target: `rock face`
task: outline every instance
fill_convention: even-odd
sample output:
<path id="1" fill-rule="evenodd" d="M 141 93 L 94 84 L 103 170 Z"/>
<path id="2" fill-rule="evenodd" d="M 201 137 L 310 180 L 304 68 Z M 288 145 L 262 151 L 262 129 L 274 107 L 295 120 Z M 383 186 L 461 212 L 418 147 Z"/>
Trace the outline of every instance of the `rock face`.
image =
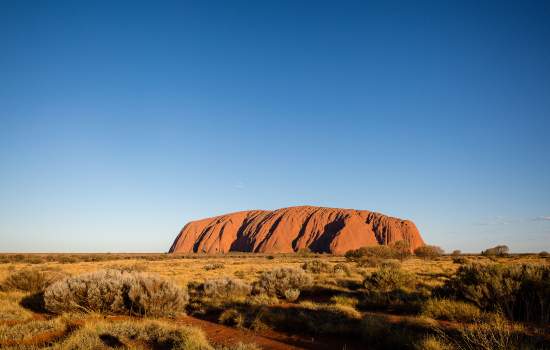
<path id="1" fill-rule="evenodd" d="M 278 209 L 273 211 L 257 210 L 243 211 L 189 222 L 183 227 L 170 249 L 170 253 L 188 253 L 192 252 L 221 253 L 232 251 L 270 253 L 290 253 L 306 247 L 315 252 L 328 252 L 340 255 L 351 249 L 382 244 L 388 244 L 401 240 L 409 242 L 412 250 L 425 244 L 418 230 L 412 221 L 391 217 L 381 214 L 364 210 L 330 208 L 305 206 Z"/>

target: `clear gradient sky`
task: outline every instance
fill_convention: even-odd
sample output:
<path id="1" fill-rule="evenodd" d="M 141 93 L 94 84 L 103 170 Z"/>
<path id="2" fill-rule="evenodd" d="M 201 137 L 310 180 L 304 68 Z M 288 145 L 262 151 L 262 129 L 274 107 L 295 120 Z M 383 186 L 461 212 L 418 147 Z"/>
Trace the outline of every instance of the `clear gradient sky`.
<path id="1" fill-rule="evenodd" d="M 372 210 L 414 220 L 427 242 L 446 248 L 475 252 L 496 244 L 508 244 L 513 252 L 550 250 L 550 1 L 278 1 L 36 1 L 0 0 L 0 252 L 98 252 L 167 251 L 179 230 L 188 220 L 246 209 L 269 209 L 304 204 Z"/>

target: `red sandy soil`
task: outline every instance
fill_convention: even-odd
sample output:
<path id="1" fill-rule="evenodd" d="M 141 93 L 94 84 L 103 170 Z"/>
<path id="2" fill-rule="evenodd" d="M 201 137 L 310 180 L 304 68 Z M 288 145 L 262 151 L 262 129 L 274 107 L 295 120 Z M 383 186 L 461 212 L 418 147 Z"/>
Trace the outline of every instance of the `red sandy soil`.
<path id="1" fill-rule="evenodd" d="M 209 341 L 215 344 L 228 345 L 232 345 L 240 342 L 245 343 L 253 343 L 266 350 L 288 350 L 305 349 L 309 350 L 318 349 L 322 350 L 337 349 L 346 349 L 350 350 L 359 349 L 365 349 L 363 345 L 355 339 L 350 339 L 323 337 L 310 337 L 299 335 L 289 335 L 271 330 L 259 332 L 253 332 L 249 330 L 233 328 L 208 321 L 189 316 L 185 316 L 178 319 L 177 323 L 199 327 L 205 332 Z"/>

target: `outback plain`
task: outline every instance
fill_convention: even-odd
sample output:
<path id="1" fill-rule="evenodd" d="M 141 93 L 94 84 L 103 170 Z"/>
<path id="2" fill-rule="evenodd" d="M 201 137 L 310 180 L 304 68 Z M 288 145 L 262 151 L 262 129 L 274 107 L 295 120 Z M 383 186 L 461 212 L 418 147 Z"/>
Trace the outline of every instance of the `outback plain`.
<path id="1" fill-rule="evenodd" d="M 5 254 L 0 257 L 0 348 L 15 349 L 442 349 L 547 349 L 550 343 L 550 258 L 548 253 L 511 255 L 505 247 L 496 247 L 476 256 L 458 253 L 444 254 L 438 247 L 426 246 L 415 250 L 415 255 L 397 244 L 350 250 L 344 255 L 317 254 L 304 250 L 291 254 L 228 253 L 223 255 L 189 254 Z"/>

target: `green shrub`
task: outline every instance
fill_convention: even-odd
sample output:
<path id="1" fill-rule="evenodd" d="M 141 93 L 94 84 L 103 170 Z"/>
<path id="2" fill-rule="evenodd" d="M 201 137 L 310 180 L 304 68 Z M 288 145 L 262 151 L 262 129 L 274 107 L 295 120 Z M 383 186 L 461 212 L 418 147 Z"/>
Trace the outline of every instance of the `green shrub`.
<path id="1" fill-rule="evenodd" d="M 98 321 L 100 322 L 89 323 L 80 329 L 74 332 L 61 344 L 60 349 L 69 350 L 108 349 L 116 348 L 123 349 L 151 349 L 206 350 L 214 350 L 208 342 L 203 332 L 199 328 L 187 326 L 179 326 L 157 321 L 131 322 L 133 321 L 114 322 Z"/>
<path id="2" fill-rule="evenodd" d="M 409 289 L 414 287 L 416 280 L 414 275 L 399 268 L 391 267 L 381 267 L 381 268 L 364 279 L 363 283 L 368 292 L 382 293 L 386 293 L 398 290 Z"/>
<path id="3" fill-rule="evenodd" d="M 420 247 L 419 247 L 414 250 L 414 254 L 420 258 L 428 260 L 430 259 L 434 259 L 444 254 L 444 250 L 437 246 L 425 245 Z"/>
<path id="4" fill-rule="evenodd" d="M 538 257 L 545 258 L 550 257 L 550 253 L 546 251 L 543 251 L 538 254 L 540 256 Z"/>
<path id="5" fill-rule="evenodd" d="M 460 266 L 455 276 L 446 282 L 442 292 L 473 303 L 483 310 L 492 311 L 501 311 L 510 319 L 515 320 L 541 322 L 550 322 L 550 266 L 544 265 L 503 265 L 497 264 L 487 265 L 471 264 Z"/>
<path id="6" fill-rule="evenodd" d="M 56 281 L 62 278 L 63 274 L 53 271 L 46 271 L 35 269 L 23 269 L 10 274 L 3 283 L 3 286 L 8 289 L 13 289 L 35 293 L 42 291 L 47 287 Z"/>
<path id="7" fill-rule="evenodd" d="M 204 292 L 205 296 L 213 298 L 226 299 L 244 297 L 250 294 L 251 290 L 251 286 L 245 282 L 241 280 L 226 277 L 224 278 L 210 279 L 204 282 Z"/>
<path id="8" fill-rule="evenodd" d="M 313 260 L 306 261 L 302 266 L 302 269 L 308 272 L 314 273 L 331 272 L 331 269 L 329 264 L 321 260 L 317 259 Z"/>
<path id="9" fill-rule="evenodd" d="M 44 300 L 46 309 L 55 313 L 60 313 L 70 311 L 98 312 L 110 314 L 123 314 L 161 316 L 182 312 L 188 300 L 187 291 L 170 282 L 154 276 L 136 273 L 130 273 L 117 270 L 105 270 L 68 278 L 57 282 L 48 287 L 44 293 Z"/>
<path id="10" fill-rule="evenodd" d="M 469 303 L 447 299 L 429 299 L 423 304 L 421 314 L 426 317 L 443 320 L 466 322 L 471 322 L 481 318 L 481 313 L 479 308 Z"/>
<path id="11" fill-rule="evenodd" d="M 484 250 L 481 254 L 485 256 L 504 256 L 508 254 L 509 250 L 508 246 L 504 245 L 500 245 Z"/>
<path id="12" fill-rule="evenodd" d="M 302 290 L 304 288 L 309 286 L 312 282 L 312 278 L 301 269 L 287 268 L 277 268 L 272 270 L 263 272 L 255 285 L 255 290 L 261 293 L 262 292 L 266 294 L 283 298 L 285 297 L 285 292 L 290 289 Z"/>

